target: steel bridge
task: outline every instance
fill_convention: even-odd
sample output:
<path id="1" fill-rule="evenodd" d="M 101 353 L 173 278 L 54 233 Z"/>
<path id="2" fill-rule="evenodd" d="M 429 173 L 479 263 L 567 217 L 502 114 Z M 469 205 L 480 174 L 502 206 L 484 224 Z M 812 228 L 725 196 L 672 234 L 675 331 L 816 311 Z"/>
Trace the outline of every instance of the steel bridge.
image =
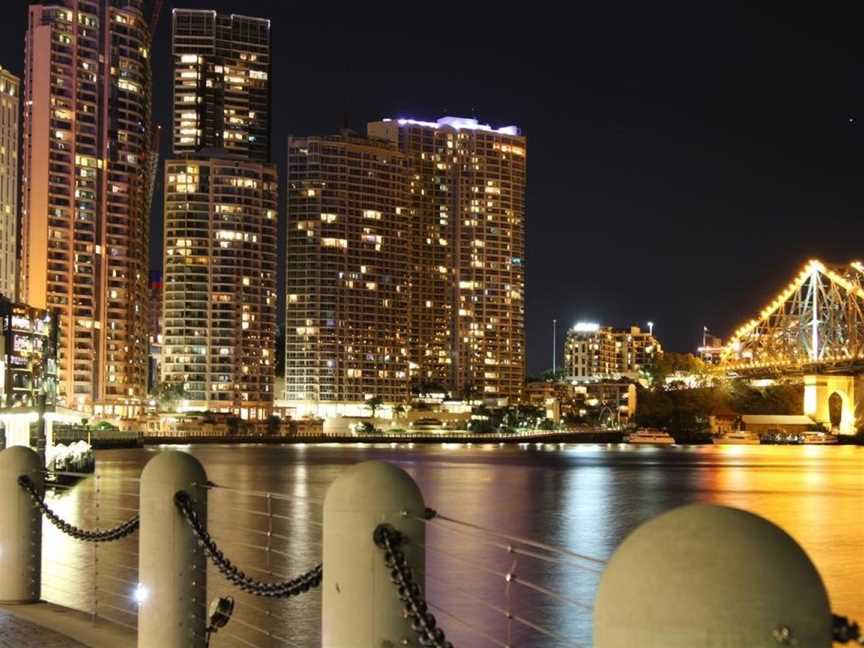
<path id="1" fill-rule="evenodd" d="M 789 376 L 801 377 L 805 385 L 804 413 L 844 433 L 853 433 L 859 428 L 864 408 L 864 265 L 858 262 L 842 265 L 828 265 L 818 260 L 810 260 L 788 285 L 760 313 L 737 330 L 726 345 L 719 368 L 729 374 L 753 378 Z M 840 407 L 829 407 L 830 402 L 838 398 Z M 831 409 L 840 414 L 835 414 L 832 421 Z"/>

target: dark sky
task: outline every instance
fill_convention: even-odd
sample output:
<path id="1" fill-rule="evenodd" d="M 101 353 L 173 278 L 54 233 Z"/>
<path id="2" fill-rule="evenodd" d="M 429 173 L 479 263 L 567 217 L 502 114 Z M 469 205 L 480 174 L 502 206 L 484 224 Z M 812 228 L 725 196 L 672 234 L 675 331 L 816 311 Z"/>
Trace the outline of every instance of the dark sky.
<path id="1" fill-rule="evenodd" d="M 806 3 L 799 14 L 791 2 L 772 8 L 738 8 L 727 2 L 689 2 L 676 7 L 648 8 L 641 2 L 411 3 L 407 2 L 185 1 L 178 4 L 166 0 L 155 46 L 156 116 L 165 126 L 163 153 L 169 153 L 170 81 L 169 31 L 171 6 L 209 8 L 272 18 L 274 42 L 274 161 L 284 163 L 286 135 L 332 133 L 342 126 L 346 110 L 352 127 L 363 132 L 366 122 L 387 116 L 412 116 L 431 119 L 447 114 L 477 116 L 493 125 L 518 124 L 530 139 L 527 226 L 527 320 L 529 371 L 537 372 L 551 365 L 551 320 L 558 317 L 560 329 L 584 318 L 621 326 L 653 320 L 665 348 L 690 351 L 699 343 L 703 324 L 724 336 L 768 301 L 808 257 L 843 262 L 864 256 L 864 197 L 863 193 L 864 59 L 859 16 L 850 3 Z M 21 73 L 26 2 L 6 0 L 10 9 L 0 26 L 0 64 Z M 154 208 L 152 261 L 161 265 L 161 208 Z"/>

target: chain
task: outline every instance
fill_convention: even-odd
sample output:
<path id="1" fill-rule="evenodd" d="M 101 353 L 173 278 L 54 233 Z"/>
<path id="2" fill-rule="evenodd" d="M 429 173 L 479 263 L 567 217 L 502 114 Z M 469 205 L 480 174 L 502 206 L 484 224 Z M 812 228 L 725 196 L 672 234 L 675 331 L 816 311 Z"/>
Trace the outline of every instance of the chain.
<path id="1" fill-rule="evenodd" d="M 404 604 L 404 616 L 411 621 L 411 627 L 417 636 L 421 646 L 436 648 L 453 648 L 453 644 L 446 640 L 445 633 L 437 624 L 437 620 L 428 610 L 428 605 L 422 596 L 419 585 L 414 581 L 414 576 L 403 551 L 399 547 L 403 541 L 402 535 L 389 525 L 381 524 L 374 530 L 373 539 L 375 544 L 385 552 L 385 564 L 391 571 L 391 581 L 396 587 L 398 597 Z"/>
<path id="2" fill-rule="evenodd" d="M 79 528 L 63 520 L 47 506 L 42 495 L 40 495 L 32 481 L 29 477 L 23 475 L 18 477 L 18 484 L 29 494 L 35 505 L 55 527 L 67 535 L 76 539 L 88 542 L 107 542 L 121 539 L 135 532 L 139 526 L 139 516 L 135 515 L 114 528 L 105 530 L 98 529 L 94 530 L 87 530 Z"/>
<path id="3" fill-rule="evenodd" d="M 320 563 L 307 572 L 287 581 L 271 583 L 256 580 L 249 577 L 241 570 L 232 564 L 218 548 L 217 544 L 203 526 L 197 512 L 193 509 L 191 496 L 183 491 L 178 491 L 174 498 L 175 503 L 197 538 L 205 554 L 226 579 L 240 589 L 256 596 L 275 598 L 286 598 L 303 594 L 312 588 L 320 585 L 323 573 L 323 567 Z"/>
<path id="4" fill-rule="evenodd" d="M 833 614 L 832 619 L 833 638 L 834 642 L 843 644 L 851 642 L 864 646 L 864 634 L 862 634 L 859 624 L 845 617 Z"/>

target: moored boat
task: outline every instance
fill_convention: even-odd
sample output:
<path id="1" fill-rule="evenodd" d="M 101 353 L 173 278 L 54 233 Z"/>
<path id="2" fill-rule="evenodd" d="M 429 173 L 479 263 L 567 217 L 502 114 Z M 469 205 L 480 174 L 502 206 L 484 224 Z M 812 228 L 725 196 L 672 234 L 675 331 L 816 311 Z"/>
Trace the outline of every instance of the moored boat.
<path id="1" fill-rule="evenodd" d="M 811 445 L 838 444 L 838 437 L 832 434 L 816 431 L 807 431 L 801 436 L 801 444 Z"/>
<path id="2" fill-rule="evenodd" d="M 727 432 L 713 438 L 712 443 L 722 445 L 729 444 L 745 444 L 749 445 L 760 444 L 760 438 L 756 433 L 745 430 L 740 430 L 736 431 Z"/>
<path id="3" fill-rule="evenodd" d="M 664 431 L 648 428 L 640 428 L 634 432 L 624 436 L 625 443 L 640 444 L 665 445 L 675 444 L 674 438 Z"/>

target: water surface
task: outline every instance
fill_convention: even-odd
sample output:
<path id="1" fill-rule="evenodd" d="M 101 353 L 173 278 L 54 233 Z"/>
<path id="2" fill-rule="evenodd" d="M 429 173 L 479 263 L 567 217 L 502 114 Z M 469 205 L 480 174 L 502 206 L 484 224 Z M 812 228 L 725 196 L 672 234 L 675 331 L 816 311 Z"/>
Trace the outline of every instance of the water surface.
<path id="1" fill-rule="evenodd" d="M 287 498 L 259 497 L 216 488 L 209 497 L 211 529 L 228 555 L 249 574 L 264 580 L 299 573 L 320 559 L 321 502 L 328 486 L 348 465 L 371 458 L 399 464 L 418 481 L 429 506 L 450 517 L 561 547 L 592 557 L 607 559 L 629 531 L 644 521 L 675 506 L 696 501 L 723 503 L 757 513 L 780 525 L 802 544 L 824 577 L 835 611 L 864 621 L 864 447 L 706 446 L 660 447 L 548 445 L 528 446 L 208 446 L 184 447 L 202 461 L 212 481 L 231 488 L 285 494 Z M 443 627 L 458 647 L 483 648 L 511 643 L 526 648 L 566 645 L 591 645 L 590 609 L 599 576 L 596 564 L 568 560 L 560 563 L 513 557 L 506 550 L 506 542 L 432 524 L 428 530 L 427 591 Z M 135 602 L 130 596 L 137 581 L 136 537 L 94 550 L 45 528 L 45 597 L 134 626 Z M 212 569 L 207 577 L 210 595 L 233 593 L 239 602 L 233 622 L 213 640 L 213 646 L 320 646 L 320 595 L 317 591 L 287 602 L 273 602 L 238 594 Z M 98 479 L 90 479 L 59 495 L 52 503 L 61 513 L 79 523 L 106 526 L 129 515 L 137 505 L 135 478 L 156 449 L 97 452 Z M 568 601 L 505 582 L 500 575 L 509 572 Z M 509 609 L 525 623 L 508 621 L 500 611 Z M 567 640 L 552 639 L 543 629 Z"/>

